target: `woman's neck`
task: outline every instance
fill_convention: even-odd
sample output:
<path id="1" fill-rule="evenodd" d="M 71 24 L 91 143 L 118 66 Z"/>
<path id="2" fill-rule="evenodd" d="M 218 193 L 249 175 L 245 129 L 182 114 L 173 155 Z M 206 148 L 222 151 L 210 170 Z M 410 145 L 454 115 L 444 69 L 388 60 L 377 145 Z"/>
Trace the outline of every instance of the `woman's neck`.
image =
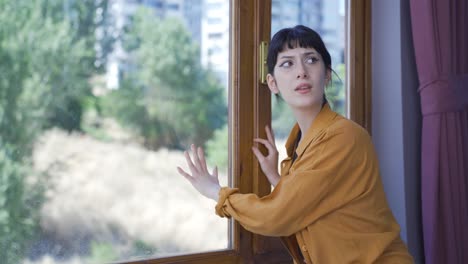
<path id="1" fill-rule="evenodd" d="M 301 131 L 302 136 L 301 141 L 305 136 L 318 114 L 321 110 L 322 106 L 322 104 L 306 109 L 293 109 L 293 113 L 295 117 Z"/>

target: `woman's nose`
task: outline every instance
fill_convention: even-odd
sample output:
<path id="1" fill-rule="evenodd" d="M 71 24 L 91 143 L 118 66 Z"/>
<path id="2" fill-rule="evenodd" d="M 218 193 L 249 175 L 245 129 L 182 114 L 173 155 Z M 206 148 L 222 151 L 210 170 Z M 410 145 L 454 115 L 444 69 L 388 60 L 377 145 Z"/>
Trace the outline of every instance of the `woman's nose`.
<path id="1" fill-rule="evenodd" d="M 308 77 L 304 65 L 300 64 L 298 66 L 297 78 L 299 79 L 302 78 L 306 78 Z"/>
<path id="2" fill-rule="evenodd" d="M 297 76 L 298 79 L 303 78 L 307 78 L 308 77 L 306 73 L 307 72 L 300 72 Z"/>

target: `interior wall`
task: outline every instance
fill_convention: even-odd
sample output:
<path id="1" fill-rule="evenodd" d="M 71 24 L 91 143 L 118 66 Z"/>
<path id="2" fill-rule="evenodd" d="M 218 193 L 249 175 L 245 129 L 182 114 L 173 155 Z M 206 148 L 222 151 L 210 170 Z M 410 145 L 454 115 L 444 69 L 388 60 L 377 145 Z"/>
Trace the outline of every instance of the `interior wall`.
<path id="1" fill-rule="evenodd" d="M 372 4 L 372 137 L 378 155 L 383 183 L 390 206 L 401 228 L 401 236 L 408 246 L 417 263 L 423 263 L 421 228 L 420 199 L 420 144 L 421 118 L 419 100 L 419 96 L 417 92 L 418 82 L 412 45 L 409 1 L 399 0 L 390 1 L 382 0 L 374 0 Z"/>

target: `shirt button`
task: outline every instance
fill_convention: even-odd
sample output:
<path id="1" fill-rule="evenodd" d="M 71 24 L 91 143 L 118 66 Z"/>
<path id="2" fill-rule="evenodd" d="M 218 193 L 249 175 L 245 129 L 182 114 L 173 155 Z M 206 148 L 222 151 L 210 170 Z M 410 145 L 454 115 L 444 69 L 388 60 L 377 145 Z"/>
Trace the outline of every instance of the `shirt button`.
<path id="1" fill-rule="evenodd" d="M 307 252 L 308 251 L 306 245 L 304 245 L 301 247 L 302 251 Z"/>

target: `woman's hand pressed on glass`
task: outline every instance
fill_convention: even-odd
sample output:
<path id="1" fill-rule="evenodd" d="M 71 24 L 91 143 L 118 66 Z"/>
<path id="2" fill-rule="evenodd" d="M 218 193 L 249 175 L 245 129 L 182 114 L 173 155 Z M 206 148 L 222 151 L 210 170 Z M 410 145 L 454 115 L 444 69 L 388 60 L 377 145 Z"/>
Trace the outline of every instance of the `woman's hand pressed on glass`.
<path id="1" fill-rule="evenodd" d="M 203 195 L 216 201 L 218 200 L 219 196 L 219 192 L 221 188 L 219 183 L 218 174 L 218 170 L 216 166 L 211 174 L 208 171 L 204 154 L 203 149 L 192 144 L 191 148 L 193 159 L 187 150 L 184 153 L 188 166 L 190 170 L 191 174 L 187 173 L 181 167 L 177 167 L 179 173 L 187 179 L 195 188 L 199 192 Z"/>

